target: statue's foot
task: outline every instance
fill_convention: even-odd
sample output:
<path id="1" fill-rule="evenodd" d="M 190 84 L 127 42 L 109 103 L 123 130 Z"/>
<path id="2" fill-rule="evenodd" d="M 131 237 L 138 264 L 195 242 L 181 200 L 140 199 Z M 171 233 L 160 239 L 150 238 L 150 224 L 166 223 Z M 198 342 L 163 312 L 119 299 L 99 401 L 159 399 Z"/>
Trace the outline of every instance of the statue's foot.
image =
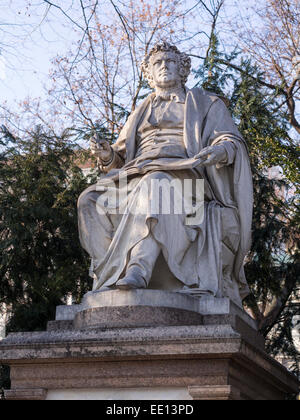
<path id="1" fill-rule="evenodd" d="M 145 281 L 143 277 L 139 276 L 127 275 L 129 276 L 126 276 L 122 279 L 118 280 L 118 281 L 115 285 L 116 288 L 122 290 L 141 289 L 143 289 L 147 287 L 146 281 Z"/>

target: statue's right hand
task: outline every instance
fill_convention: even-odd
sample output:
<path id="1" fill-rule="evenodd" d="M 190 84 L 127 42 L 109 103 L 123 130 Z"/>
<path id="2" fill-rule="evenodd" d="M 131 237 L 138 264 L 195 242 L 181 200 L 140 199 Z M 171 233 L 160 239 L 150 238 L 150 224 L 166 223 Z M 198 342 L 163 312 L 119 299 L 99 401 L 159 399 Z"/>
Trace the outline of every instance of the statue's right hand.
<path id="1" fill-rule="evenodd" d="M 108 141 L 104 139 L 100 139 L 96 136 L 95 136 L 90 139 L 90 147 L 91 153 L 104 162 L 107 162 L 111 160 L 113 156 L 113 152 L 111 147 Z"/>

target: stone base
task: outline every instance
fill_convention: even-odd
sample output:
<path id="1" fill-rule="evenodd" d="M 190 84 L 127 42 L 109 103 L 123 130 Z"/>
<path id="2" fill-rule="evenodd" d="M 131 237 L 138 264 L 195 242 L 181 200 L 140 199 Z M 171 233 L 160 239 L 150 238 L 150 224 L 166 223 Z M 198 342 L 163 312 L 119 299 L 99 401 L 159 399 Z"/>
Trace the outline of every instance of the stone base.
<path id="1" fill-rule="evenodd" d="M 298 379 L 264 352 L 262 338 L 258 333 L 252 318 L 227 299 L 215 299 L 210 297 L 196 298 L 175 293 L 149 290 L 138 291 L 112 291 L 86 295 L 81 305 L 69 307 L 58 307 L 56 320 L 49 323 L 48 330 L 44 332 L 10 334 L 0 345 L 0 361 L 11 366 L 11 390 L 6 392 L 6 399 L 144 399 L 165 400 L 169 399 L 222 400 L 280 400 L 291 394 L 298 392 Z M 139 319 L 138 327 L 132 324 Z"/>
<path id="2" fill-rule="evenodd" d="M 228 324 L 243 335 L 244 339 L 251 343 L 254 342 L 257 347 L 264 349 L 264 338 L 258 334 L 256 322 L 242 309 L 227 298 L 217 298 L 207 295 L 200 298 L 191 296 L 185 294 L 166 291 L 150 290 L 143 290 L 121 291 L 116 290 L 101 292 L 90 292 L 85 295 L 81 305 L 63 306 L 57 307 L 56 320 L 48 322 L 48 331 L 71 329 L 104 328 L 119 328 L 191 325 L 217 325 Z"/>

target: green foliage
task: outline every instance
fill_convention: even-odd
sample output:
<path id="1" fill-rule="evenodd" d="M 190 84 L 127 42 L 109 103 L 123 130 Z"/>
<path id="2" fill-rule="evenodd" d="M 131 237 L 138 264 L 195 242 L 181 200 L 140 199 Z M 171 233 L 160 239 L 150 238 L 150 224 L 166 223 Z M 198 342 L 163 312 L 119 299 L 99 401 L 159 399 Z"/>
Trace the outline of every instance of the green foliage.
<path id="1" fill-rule="evenodd" d="M 88 259 L 80 245 L 78 237 L 76 205 L 79 194 L 87 187 L 87 182 L 78 166 L 80 155 L 79 151 L 70 140 L 68 134 L 64 133 L 61 138 L 54 138 L 37 128 L 27 139 L 15 139 L 2 129 L 0 164 L 0 303 L 5 303 L 11 313 L 8 331 L 32 331 L 45 329 L 48 320 L 54 319 L 56 306 L 64 303 L 67 295 L 72 294 L 74 301 L 79 302 L 81 297 L 90 287 L 88 275 Z"/>
<path id="2" fill-rule="evenodd" d="M 299 147 L 296 140 L 292 139 L 289 129 L 287 116 L 278 105 L 277 96 L 260 83 L 264 76 L 251 62 L 240 59 L 235 51 L 230 57 L 218 53 L 218 40 L 213 37 L 210 52 L 201 69 L 194 74 L 200 79 L 199 83 L 206 89 L 228 99 L 230 103 L 230 110 L 243 136 L 247 141 L 252 168 L 253 176 L 255 205 L 253 219 L 253 237 L 252 246 L 245 269 L 247 279 L 251 289 L 251 294 L 244 303 L 256 318 L 261 331 L 267 339 L 267 349 L 272 354 L 290 357 L 294 362 L 293 368 L 299 373 L 299 354 L 296 349 L 292 337 L 292 321 L 295 314 L 299 313 L 299 274 L 300 270 L 299 249 Z M 268 169 L 279 165 L 282 176 L 275 178 L 268 175 Z"/>
<path id="3" fill-rule="evenodd" d="M 74 137 L 74 141 L 78 141 L 78 142 L 82 141 L 87 142 L 91 139 L 90 138 L 96 135 L 100 138 L 102 139 L 106 139 L 112 143 L 116 140 L 116 136 L 111 133 L 107 128 L 100 124 L 96 124 L 92 126 L 94 127 L 87 126 L 81 127 L 74 127 L 68 131 Z"/>
<path id="4" fill-rule="evenodd" d="M 4 399 L 4 390 L 9 389 L 10 389 L 10 371 L 9 366 L 5 365 L 0 365 L 0 400 Z"/>

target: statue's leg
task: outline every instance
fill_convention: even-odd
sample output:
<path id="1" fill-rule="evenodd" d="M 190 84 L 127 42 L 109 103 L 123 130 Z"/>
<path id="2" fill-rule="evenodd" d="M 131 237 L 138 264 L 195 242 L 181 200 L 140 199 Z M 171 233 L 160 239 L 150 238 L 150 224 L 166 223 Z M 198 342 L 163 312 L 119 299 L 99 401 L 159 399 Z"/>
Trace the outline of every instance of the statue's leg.
<path id="1" fill-rule="evenodd" d="M 134 246 L 131 250 L 126 268 L 126 272 L 125 277 L 118 280 L 115 284 L 117 288 L 123 289 L 146 288 L 151 280 L 153 270 L 158 257 L 161 251 L 164 250 L 164 255 L 168 254 L 171 265 L 170 270 L 174 269 L 174 261 L 177 257 L 180 265 L 181 261 L 191 243 L 191 239 L 188 235 L 185 224 L 186 216 L 182 208 L 180 214 L 175 213 L 175 199 L 173 193 L 174 181 L 178 181 L 180 187 L 182 187 L 182 179 L 176 179 L 176 174 L 172 174 L 167 172 L 155 171 L 144 176 L 139 186 L 139 198 L 138 203 L 148 203 L 147 212 L 143 221 L 144 224 L 149 223 L 150 231 L 148 235 Z M 164 205 L 169 202 L 169 206 Z M 144 190 L 143 186 L 147 186 Z M 178 198 L 182 199 L 182 195 Z"/>
<path id="2" fill-rule="evenodd" d="M 154 267 L 161 250 L 161 248 L 150 233 L 148 237 L 139 242 L 131 251 L 130 258 L 126 271 L 126 274 L 124 278 L 119 280 L 116 284 L 116 287 L 124 290 L 138 288 L 146 288 L 150 281 Z"/>
<path id="3" fill-rule="evenodd" d="M 80 241 L 82 246 L 88 253 L 91 256 L 94 266 L 98 265 L 100 261 L 104 258 L 111 243 L 112 238 L 118 224 L 119 219 L 118 215 L 108 214 L 103 207 L 102 211 L 100 211 L 99 206 L 100 205 L 98 199 L 101 192 L 95 191 L 95 187 L 90 187 L 81 194 L 78 201 L 78 217 Z"/>
<path id="4" fill-rule="evenodd" d="M 176 178 L 176 174 L 157 171 L 135 179 L 129 183 L 128 206 L 129 211 L 123 214 L 115 214 L 107 213 L 107 209 L 99 213 L 99 206 L 104 201 L 94 186 L 86 190 L 79 199 L 78 209 L 80 237 L 83 246 L 93 259 L 93 272 L 97 278 L 95 278 L 94 290 L 99 290 L 105 287 L 119 287 L 119 282 L 126 282 L 125 288 L 143 288 L 147 286 L 152 276 L 152 271 L 161 250 L 173 275 L 187 285 L 194 284 L 197 277 L 194 267 L 189 261 L 183 266 L 182 262 L 197 234 L 193 229 L 185 225 L 185 214 L 166 214 L 160 211 L 161 200 L 165 204 L 164 195 L 160 201 L 160 194 L 152 194 L 151 184 L 152 180 L 167 180 L 171 181 Z M 128 286 L 128 279 L 134 277 L 140 279 L 134 285 Z M 149 193 L 154 205 L 149 207 Z M 150 188 L 141 188 L 144 182 Z M 134 180 L 135 185 L 131 185 Z"/>
<path id="5" fill-rule="evenodd" d="M 235 258 L 240 242 L 240 233 L 239 222 L 236 210 L 228 208 L 223 208 L 221 213 L 222 227 L 222 269 L 223 279 L 220 292 L 222 296 L 229 298 L 242 307 L 242 302 L 240 297 L 238 284 L 233 277 L 233 273 Z"/>

